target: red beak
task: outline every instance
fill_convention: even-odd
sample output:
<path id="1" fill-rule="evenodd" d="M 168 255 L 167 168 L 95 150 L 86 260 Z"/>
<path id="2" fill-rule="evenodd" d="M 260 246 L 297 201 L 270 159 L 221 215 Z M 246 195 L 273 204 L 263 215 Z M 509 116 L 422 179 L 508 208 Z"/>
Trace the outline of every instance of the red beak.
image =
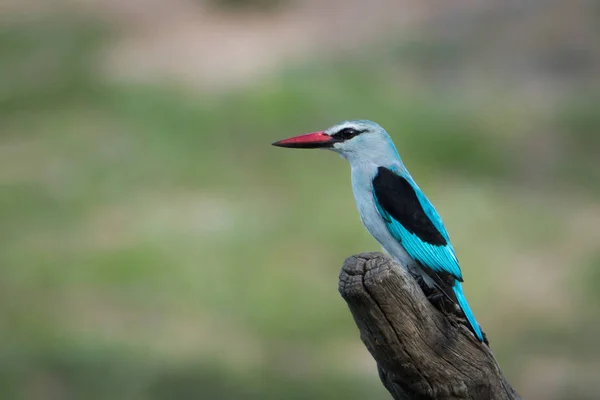
<path id="1" fill-rule="evenodd" d="M 285 139 L 272 143 L 273 146 L 293 148 L 304 148 L 306 149 L 323 148 L 331 147 L 335 141 L 332 137 L 321 131 L 319 132 L 310 133 Z"/>

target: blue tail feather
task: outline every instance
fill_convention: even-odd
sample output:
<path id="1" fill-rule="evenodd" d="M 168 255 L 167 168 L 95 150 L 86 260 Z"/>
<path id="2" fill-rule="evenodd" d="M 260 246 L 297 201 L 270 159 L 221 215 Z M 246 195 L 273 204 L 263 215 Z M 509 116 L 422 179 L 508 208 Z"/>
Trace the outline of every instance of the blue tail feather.
<path id="1" fill-rule="evenodd" d="M 483 336 L 479 326 L 469 306 L 465 296 L 463 292 L 461 283 L 457 279 L 453 286 L 453 290 L 456 296 L 459 305 L 464 313 L 476 336 L 480 341 L 483 341 Z"/>

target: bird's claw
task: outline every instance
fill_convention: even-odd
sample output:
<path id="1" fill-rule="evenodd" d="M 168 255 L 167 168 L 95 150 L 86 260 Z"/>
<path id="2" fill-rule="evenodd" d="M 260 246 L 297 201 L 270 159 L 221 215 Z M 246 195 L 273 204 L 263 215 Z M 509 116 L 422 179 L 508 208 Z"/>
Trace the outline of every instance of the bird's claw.
<path id="1" fill-rule="evenodd" d="M 427 296 L 427 298 L 435 307 L 441 311 L 446 314 L 453 312 L 453 308 L 455 308 L 453 304 L 448 304 L 447 297 L 442 293 L 438 292 L 434 292 L 434 293 Z"/>

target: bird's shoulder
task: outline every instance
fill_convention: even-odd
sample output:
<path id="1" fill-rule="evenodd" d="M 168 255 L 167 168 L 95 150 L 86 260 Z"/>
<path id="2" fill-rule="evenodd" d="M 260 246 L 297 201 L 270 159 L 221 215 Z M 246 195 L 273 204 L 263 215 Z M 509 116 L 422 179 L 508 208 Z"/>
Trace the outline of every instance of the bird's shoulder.
<path id="1" fill-rule="evenodd" d="M 427 243 L 435 245 L 444 245 L 448 243 L 448 236 L 440 216 L 432 204 L 405 169 L 394 169 L 380 166 L 373 178 L 373 190 L 378 203 L 388 216 L 403 224 L 408 231 L 414 234 Z"/>

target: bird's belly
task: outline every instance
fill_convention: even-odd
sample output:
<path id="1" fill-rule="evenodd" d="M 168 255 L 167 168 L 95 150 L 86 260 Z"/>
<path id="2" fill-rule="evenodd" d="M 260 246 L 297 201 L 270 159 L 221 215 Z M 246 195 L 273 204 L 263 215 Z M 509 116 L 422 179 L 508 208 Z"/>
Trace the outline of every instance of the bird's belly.
<path id="1" fill-rule="evenodd" d="M 388 254 L 404 267 L 412 270 L 416 263 L 408 254 L 403 247 L 390 233 L 385 222 L 373 202 L 369 204 L 358 205 L 361 221 L 370 234 L 376 239 Z"/>

